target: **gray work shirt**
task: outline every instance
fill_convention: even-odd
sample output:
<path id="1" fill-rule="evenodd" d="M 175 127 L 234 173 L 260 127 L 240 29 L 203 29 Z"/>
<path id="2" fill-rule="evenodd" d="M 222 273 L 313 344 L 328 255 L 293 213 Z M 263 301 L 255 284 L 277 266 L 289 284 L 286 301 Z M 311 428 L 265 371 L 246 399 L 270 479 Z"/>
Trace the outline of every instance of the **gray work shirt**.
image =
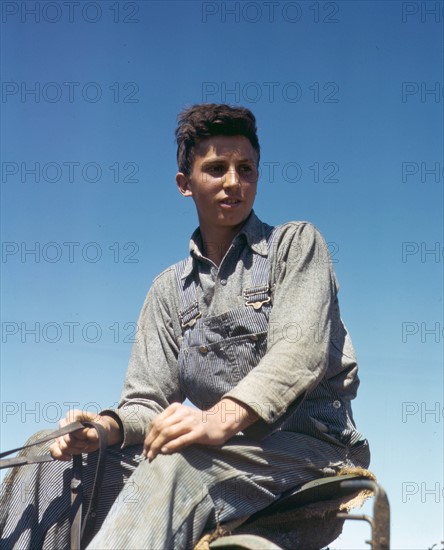
<path id="1" fill-rule="evenodd" d="M 280 227 L 272 247 L 268 250 L 265 225 L 252 213 L 230 247 L 218 268 L 203 255 L 199 228 L 191 236 L 189 260 L 185 269 L 185 274 L 194 270 L 200 291 L 200 306 L 203 316 L 217 316 L 244 305 L 243 290 L 247 284 L 254 254 L 268 256 L 273 305 L 270 313 L 266 353 L 255 367 L 226 395 L 254 408 L 261 418 L 245 432 L 252 437 L 263 437 L 276 428 L 313 434 L 311 429 L 306 429 L 307 419 L 315 423 L 320 435 L 329 431 L 328 424 L 336 424 L 329 419 L 341 414 L 347 415 L 340 420 L 336 432 L 355 431 L 349 401 L 355 397 L 359 382 L 352 344 L 340 318 L 337 296 L 338 288 L 327 245 L 317 229 L 309 222 L 290 222 Z M 152 419 L 173 402 L 182 402 L 187 397 L 181 392 L 177 362 L 183 336 L 179 317 L 180 303 L 174 265 L 155 278 L 144 303 L 138 322 L 138 329 L 117 413 L 122 423 L 124 434 L 123 446 L 141 443 Z M 361 437 L 356 431 L 352 443 Z"/>

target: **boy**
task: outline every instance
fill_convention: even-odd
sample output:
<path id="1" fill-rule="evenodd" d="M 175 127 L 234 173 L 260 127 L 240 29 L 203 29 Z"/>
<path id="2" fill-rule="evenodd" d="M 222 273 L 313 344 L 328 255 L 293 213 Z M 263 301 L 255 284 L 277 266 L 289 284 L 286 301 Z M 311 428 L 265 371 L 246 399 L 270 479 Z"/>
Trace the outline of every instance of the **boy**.
<path id="1" fill-rule="evenodd" d="M 260 152 L 255 119 L 249 109 L 204 103 L 182 111 L 176 132 L 179 171 L 175 177 L 180 194 L 195 201 L 200 226 L 191 237 L 189 257 L 158 275 L 147 297 L 138 322 L 142 336 L 135 342 L 118 410 L 101 412 L 100 417 L 73 410 L 62 424 L 75 420 L 96 420 L 106 428 L 110 456 L 102 492 L 101 526 L 88 549 L 121 548 L 192 548 L 203 532 L 224 521 L 251 514 L 273 502 L 282 493 L 314 478 L 330 475 L 344 466 L 369 466 L 368 444 L 355 429 L 350 405 L 359 384 L 352 345 L 339 314 L 336 282 L 325 242 L 315 228 L 307 222 L 292 222 L 273 228 L 258 219 L 252 209 L 257 189 Z M 23 521 L 22 534 L 12 538 L 10 526 L 4 530 L 5 547 L 35 545 L 39 535 L 48 547 L 66 546 L 67 523 L 59 511 L 43 526 L 37 530 L 12 513 L 4 522 Z M 96 431 L 87 428 L 58 439 L 50 448 L 52 456 L 60 461 L 57 474 L 53 463 L 37 469 L 41 487 L 50 467 L 54 480 L 74 454 L 91 453 L 97 449 Z M 111 487 L 129 477 L 135 498 L 132 502 L 120 494 L 109 512 Z M 62 507 L 70 507 L 64 489 L 57 490 Z M 187 397 L 196 407 L 183 404 Z M 87 455 L 91 469 L 94 455 Z"/>

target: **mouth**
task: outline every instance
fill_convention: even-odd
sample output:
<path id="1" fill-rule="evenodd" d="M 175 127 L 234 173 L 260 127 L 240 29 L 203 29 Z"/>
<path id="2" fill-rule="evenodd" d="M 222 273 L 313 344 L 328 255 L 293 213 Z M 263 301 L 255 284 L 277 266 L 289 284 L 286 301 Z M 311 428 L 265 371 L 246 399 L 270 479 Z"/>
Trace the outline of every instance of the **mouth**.
<path id="1" fill-rule="evenodd" d="M 232 198 L 227 198 L 220 201 L 221 206 L 222 205 L 231 207 L 241 203 L 241 201 L 240 199 Z"/>

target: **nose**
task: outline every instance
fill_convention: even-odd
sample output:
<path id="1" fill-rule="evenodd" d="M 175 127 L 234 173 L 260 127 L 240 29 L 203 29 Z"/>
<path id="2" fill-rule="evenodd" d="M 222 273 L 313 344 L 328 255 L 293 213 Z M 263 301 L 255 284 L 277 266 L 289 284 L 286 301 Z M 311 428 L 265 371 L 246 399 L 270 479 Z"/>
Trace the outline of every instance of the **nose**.
<path id="1" fill-rule="evenodd" d="M 224 187 L 234 187 L 240 185 L 240 180 L 239 175 L 235 169 L 231 169 L 227 171 L 225 175 L 223 185 L 224 183 Z"/>

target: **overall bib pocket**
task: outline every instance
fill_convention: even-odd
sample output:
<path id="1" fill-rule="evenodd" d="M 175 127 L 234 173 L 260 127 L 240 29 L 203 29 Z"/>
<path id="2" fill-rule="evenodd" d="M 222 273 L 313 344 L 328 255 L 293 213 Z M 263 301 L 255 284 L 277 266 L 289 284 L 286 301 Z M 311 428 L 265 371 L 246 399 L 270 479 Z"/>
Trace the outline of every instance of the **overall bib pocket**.
<path id="1" fill-rule="evenodd" d="M 180 382 L 182 391 L 185 395 L 194 405 L 203 410 L 210 408 L 221 399 L 223 395 L 236 386 L 258 363 L 265 353 L 267 342 L 267 332 L 252 332 L 252 333 L 218 340 L 214 343 L 214 333 L 206 338 L 199 337 L 200 344 L 190 345 L 192 338 L 184 338 L 184 343 L 180 351 L 178 365 Z M 200 326 L 200 331 L 210 329 Z"/>

